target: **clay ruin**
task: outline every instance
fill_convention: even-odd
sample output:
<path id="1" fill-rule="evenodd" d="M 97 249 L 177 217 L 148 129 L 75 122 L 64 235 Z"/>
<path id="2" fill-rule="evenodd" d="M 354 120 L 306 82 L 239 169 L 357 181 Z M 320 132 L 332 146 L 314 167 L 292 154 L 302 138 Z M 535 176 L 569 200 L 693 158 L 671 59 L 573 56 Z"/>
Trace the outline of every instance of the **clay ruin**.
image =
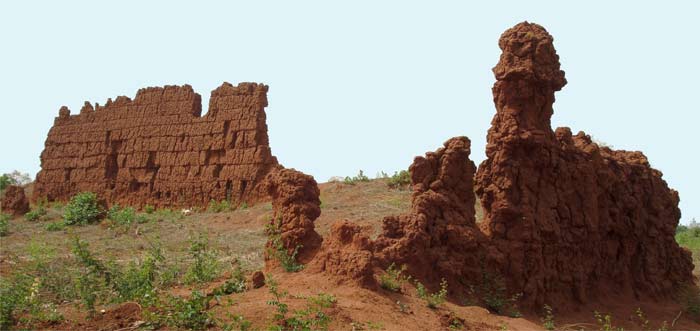
<path id="1" fill-rule="evenodd" d="M 466 298 L 488 278 L 502 280 L 507 295 L 516 297 L 523 308 L 541 308 L 545 303 L 563 310 L 604 297 L 668 299 L 680 285 L 693 282 L 691 253 L 676 244 L 674 236 L 680 217 L 678 193 L 667 186 L 660 171 L 653 169 L 642 152 L 617 151 L 598 146 L 583 131 L 573 136 L 569 128 L 551 129 L 550 119 L 553 113 L 554 94 L 566 84 L 551 37 L 543 27 L 525 22 L 505 31 L 498 43 L 503 52 L 494 72 L 496 80 L 493 91 L 496 113 L 488 133 L 487 158 L 476 170 L 470 158 L 470 141 L 465 137 L 452 138 L 439 150 L 416 158 L 410 168 L 413 191 L 411 213 L 384 218 L 382 233 L 372 242 L 359 226 L 346 221 L 336 223 L 311 263 L 309 270 L 331 274 L 340 282 L 353 281 L 368 287 L 377 287 L 373 276 L 393 263 L 407 265 L 409 274 L 435 290 L 442 278 L 447 280 L 452 298 Z M 478 194 L 485 213 L 484 221 L 475 222 L 474 191 Z M 305 234 L 314 229 L 306 225 Z"/>
<path id="2" fill-rule="evenodd" d="M 144 88 L 138 91 L 134 100 L 124 96 L 109 101 L 103 106 L 86 103 L 77 115 L 71 115 L 67 107 L 62 107 L 49 133 L 41 157 L 41 171 L 37 174 L 34 198 L 65 201 L 80 191 L 94 192 L 109 203 L 137 206 L 148 204 L 159 207 L 170 206 L 204 206 L 211 200 L 228 200 L 235 203 L 260 201 L 264 196 L 258 189 L 258 185 L 269 171 L 278 164 L 270 150 L 264 109 L 267 105 L 267 86 L 253 83 L 242 83 L 237 86 L 225 83 L 212 91 L 207 114 L 201 117 L 201 97 L 188 85 Z"/>

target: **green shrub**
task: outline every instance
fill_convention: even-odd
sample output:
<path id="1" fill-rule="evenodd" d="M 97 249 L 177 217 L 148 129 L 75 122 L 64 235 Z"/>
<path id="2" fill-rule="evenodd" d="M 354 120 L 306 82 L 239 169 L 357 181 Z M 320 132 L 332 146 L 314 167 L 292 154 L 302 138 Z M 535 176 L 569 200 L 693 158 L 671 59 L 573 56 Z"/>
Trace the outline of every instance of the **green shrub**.
<path id="1" fill-rule="evenodd" d="M 9 220 L 11 219 L 11 215 L 2 213 L 0 213 L 0 236 L 5 236 L 10 233 L 9 232 Z"/>
<path id="2" fill-rule="evenodd" d="M 194 283 L 203 283 L 211 281 L 218 277 L 222 269 L 220 264 L 214 251 L 212 251 L 209 245 L 209 240 L 206 234 L 201 233 L 196 237 L 191 239 L 190 244 L 189 253 L 193 260 L 193 264 L 189 267 L 184 276 L 184 281 L 189 284 Z"/>
<path id="3" fill-rule="evenodd" d="M 209 204 L 207 209 L 209 212 L 216 213 L 227 212 L 232 210 L 230 202 L 227 200 L 223 200 L 219 202 L 216 202 L 218 201 L 212 199 Z"/>
<path id="4" fill-rule="evenodd" d="M 65 229 L 66 227 L 65 223 L 62 221 L 58 221 L 56 222 L 52 222 L 48 223 L 44 226 L 45 230 L 50 231 L 61 231 Z"/>
<path id="5" fill-rule="evenodd" d="M 401 292 L 402 284 L 406 281 L 410 279 L 410 276 L 403 275 L 406 269 L 406 265 L 402 265 L 400 269 L 396 268 L 393 262 L 381 276 L 380 274 L 380 286 L 385 289 L 390 291 L 397 292 Z"/>
<path id="6" fill-rule="evenodd" d="M 387 184 L 390 188 L 395 189 L 400 189 L 405 188 L 411 185 L 411 180 L 410 173 L 404 169 L 399 172 L 395 172 L 393 176 L 389 178 Z"/>
<path id="7" fill-rule="evenodd" d="M 700 323 L 700 288 L 692 284 L 686 284 L 681 286 L 678 292 L 678 300 L 681 304 L 686 315 L 695 321 Z"/>
<path id="8" fill-rule="evenodd" d="M 351 177 L 348 176 L 344 178 L 344 182 L 345 184 L 354 185 L 360 182 L 368 182 L 371 180 L 364 174 L 363 170 L 359 170 L 359 172 L 357 176 Z"/>
<path id="9" fill-rule="evenodd" d="M 102 214 L 102 211 L 98 204 L 97 198 L 95 194 L 91 192 L 85 192 L 75 195 L 65 207 L 63 218 L 66 225 L 84 225 L 97 221 Z"/>
<path id="10" fill-rule="evenodd" d="M 121 208 L 117 203 L 111 207 L 107 213 L 107 218 L 119 225 L 129 225 L 136 220 L 136 212 L 134 208 L 129 207 Z"/>
<path id="11" fill-rule="evenodd" d="M 48 214 L 46 210 L 42 205 L 38 205 L 37 207 L 28 212 L 24 215 L 25 220 L 30 221 L 37 221 L 41 219 Z"/>
<path id="12" fill-rule="evenodd" d="M 212 294 L 217 297 L 219 296 L 232 294 L 235 293 L 241 293 L 246 291 L 246 280 L 241 267 L 238 264 L 233 273 L 231 278 L 226 280 L 223 284 L 213 290 L 212 289 Z"/>
<path id="13" fill-rule="evenodd" d="M 271 245 L 268 248 L 268 255 L 274 257 L 278 260 L 285 271 L 290 272 L 297 272 L 303 270 L 304 265 L 299 263 L 296 259 L 300 245 L 294 248 L 291 253 L 284 246 L 281 237 L 280 224 L 272 220 L 266 225 L 265 232 Z"/>
<path id="14" fill-rule="evenodd" d="M 428 308 L 435 309 L 443 303 L 445 302 L 447 293 L 447 287 L 448 285 L 446 280 L 442 279 L 440 286 L 440 291 L 433 293 L 428 293 L 422 283 L 416 281 L 416 286 L 418 297 L 426 301 L 426 304 Z"/>
<path id="15" fill-rule="evenodd" d="M 143 209 L 145 213 L 150 214 L 154 213 L 155 211 L 155 207 L 147 204 L 148 205 L 145 205 Z"/>
<path id="16" fill-rule="evenodd" d="M 33 280 L 30 276 L 23 274 L 16 274 L 11 278 L 0 277 L 0 330 L 9 330 L 12 325 L 16 322 L 16 315 L 25 305 L 26 301 L 30 294 Z"/>
<path id="17" fill-rule="evenodd" d="M 517 303 L 522 293 L 519 293 L 509 296 L 504 280 L 500 275 L 491 273 L 482 266 L 482 278 L 480 282 L 477 286 L 471 286 L 469 290 L 472 296 L 476 298 L 485 308 L 494 313 L 501 315 L 507 315 L 513 317 L 520 317 L 521 315 L 518 309 Z"/>

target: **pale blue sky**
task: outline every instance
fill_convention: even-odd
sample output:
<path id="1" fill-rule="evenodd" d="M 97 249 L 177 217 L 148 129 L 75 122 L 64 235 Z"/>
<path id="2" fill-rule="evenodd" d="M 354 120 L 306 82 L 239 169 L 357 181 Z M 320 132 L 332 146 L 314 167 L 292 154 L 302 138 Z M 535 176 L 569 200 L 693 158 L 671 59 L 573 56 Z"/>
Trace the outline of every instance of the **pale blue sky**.
<path id="1" fill-rule="evenodd" d="M 368 174 L 407 168 L 414 156 L 435 149 L 451 136 L 466 135 L 473 141 L 473 161 L 483 161 L 486 132 L 495 111 L 490 90 L 494 80 L 491 70 L 500 53 L 496 42 L 503 31 L 524 19 L 544 25 L 553 36 L 569 83 L 557 96 L 553 126 L 570 126 L 574 132 L 582 130 L 617 148 L 643 151 L 669 184 L 680 192 L 684 224 L 694 217 L 700 219 L 700 185 L 698 145 L 700 54 L 700 6 L 693 2 L 587 1 L 573 5 L 570 1 L 532 2 L 519 1 L 470 4 L 465 1 L 348 1 L 344 4 L 333 4 L 329 1 L 248 1 L 242 2 L 114 1 L 110 6 L 104 1 L 5 1 L 0 4 L 0 91 L 3 125 L 0 134 L 0 173 L 18 169 L 35 175 L 46 135 L 61 105 L 67 105 L 76 114 L 85 100 L 103 104 L 107 98 L 122 95 L 133 97 L 139 87 L 190 83 L 203 97 L 206 111 L 210 91 L 224 82 L 256 81 L 270 85 L 268 121 L 272 151 L 284 165 L 312 174 L 321 182 L 332 176 L 352 175 L 362 168 Z"/>

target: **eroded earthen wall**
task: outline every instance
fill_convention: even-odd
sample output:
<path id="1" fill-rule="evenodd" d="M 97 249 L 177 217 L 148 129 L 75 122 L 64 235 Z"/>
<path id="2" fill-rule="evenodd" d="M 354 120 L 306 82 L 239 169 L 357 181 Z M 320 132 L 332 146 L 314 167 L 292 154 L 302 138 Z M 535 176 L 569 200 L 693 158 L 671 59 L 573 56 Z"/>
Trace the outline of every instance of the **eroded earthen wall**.
<path id="1" fill-rule="evenodd" d="M 71 115 L 67 107 L 62 107 L 48 135 L 41 158 L 41 170 L 37 176 L 34 198 L 46 197 L 50 200 L 66 200 L 80 191 L 92 191 L 109 202 L 129 205 L 180 206 L 185 207 L 206 205 L 210 200 L 229 200 L 235 203 L 244 201 L 253 202 L 265 196 L 257 187 L 263 178 L 278 162 L 269 149 L 265 111 L 267 86 L 254 83 L 242 83 L 237 86 L 225 83 L 211 93 L 209 110 L 205 116 L 201 116 L 201 97 L 188 85 L 144 88 L 139 91 L 134 99 L 123 96 L 108 100 L 104 106 L 93 106 L 86 102 L 79 114 Z"/>

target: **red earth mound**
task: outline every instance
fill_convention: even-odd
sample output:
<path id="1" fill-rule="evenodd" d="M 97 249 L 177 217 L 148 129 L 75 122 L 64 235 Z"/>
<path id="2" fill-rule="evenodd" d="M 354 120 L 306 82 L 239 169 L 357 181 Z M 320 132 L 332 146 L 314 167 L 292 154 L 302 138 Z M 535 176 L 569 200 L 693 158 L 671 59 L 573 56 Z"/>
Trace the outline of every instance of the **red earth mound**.
<path id="1" fill-rule="evenodd" d="M 314 229 L 313 221 L 321 215 L 319 196 L 320 192 L 317 183 L 312 176 L 307 175 L 293 169 L 279 169 L 269 173 L 265 178 L 262 188 L 272 200 L 273 216 L 267 229 L 268 233 L 272 232 L 269 237 L 279 241 L 269 240 L 266 248 L 266 267 L 271 267 L 277 263 L 276 259 L 271 258 L 270 254 L 284 249 L 289 256 L 295 256 L 298 261 L 305 263 L 311 259 L 321 244 L 322 238 Z"/>
<path id="2" fill-rule="evenodd" d="M 14 185 L 10 185 L 5 188 L 4 193 L 2 200 L 1 209 L 3 213 L 11 214 L 16 216 L 20 216 L 25 214 L 30 210 L 29 206 L 29 202 L 25 195 L 24 187 Z"/>
<path id="3" fill-rule="evenodd" d="M 373 241 L 357 226 L 345 221 L 335 225 L 310 268 L 371 287 L 375 285 L 372 273 L 393 263 L 407 265 L 409 274 L 435 289 L 443 278 L 447 280 L 452 298 L 465 298 L 483 285 L 486 277 L 501 280 L 508 296 L 518 294 L 523 308 L 540 308 L 546 303 L 561 310 L 606 297 L 618 297 L 622 300 L 667 299 L 680 284 L 693 282 L 691 255 L 675 243 L 674 234 L 680 217 L 678 193 L 668 188 L 659 171 L 651 168 L 645 156 L 639 152 L 616 151 L 596 145 L 584 132 L 573 137 L 569 128 L 551 129 L 554 94 L 566 84 L 551 37 L 541 26 L 524 22 L 506 31 L 498 43 L 503 52 L 494 72 L 497 80 L 492 91 L 497 111 L 488 134 L 487 158 L 477 170 L 469 158 L 471 142 L 465 137 L 452 138 L 438 151 L 416 158 L 409 169 L 414 190 L 411 213 L 384 218 L 382 233 Z M 485 219 L 477 226 L 474 214 L 475 188 L 485 211 Z"/>

